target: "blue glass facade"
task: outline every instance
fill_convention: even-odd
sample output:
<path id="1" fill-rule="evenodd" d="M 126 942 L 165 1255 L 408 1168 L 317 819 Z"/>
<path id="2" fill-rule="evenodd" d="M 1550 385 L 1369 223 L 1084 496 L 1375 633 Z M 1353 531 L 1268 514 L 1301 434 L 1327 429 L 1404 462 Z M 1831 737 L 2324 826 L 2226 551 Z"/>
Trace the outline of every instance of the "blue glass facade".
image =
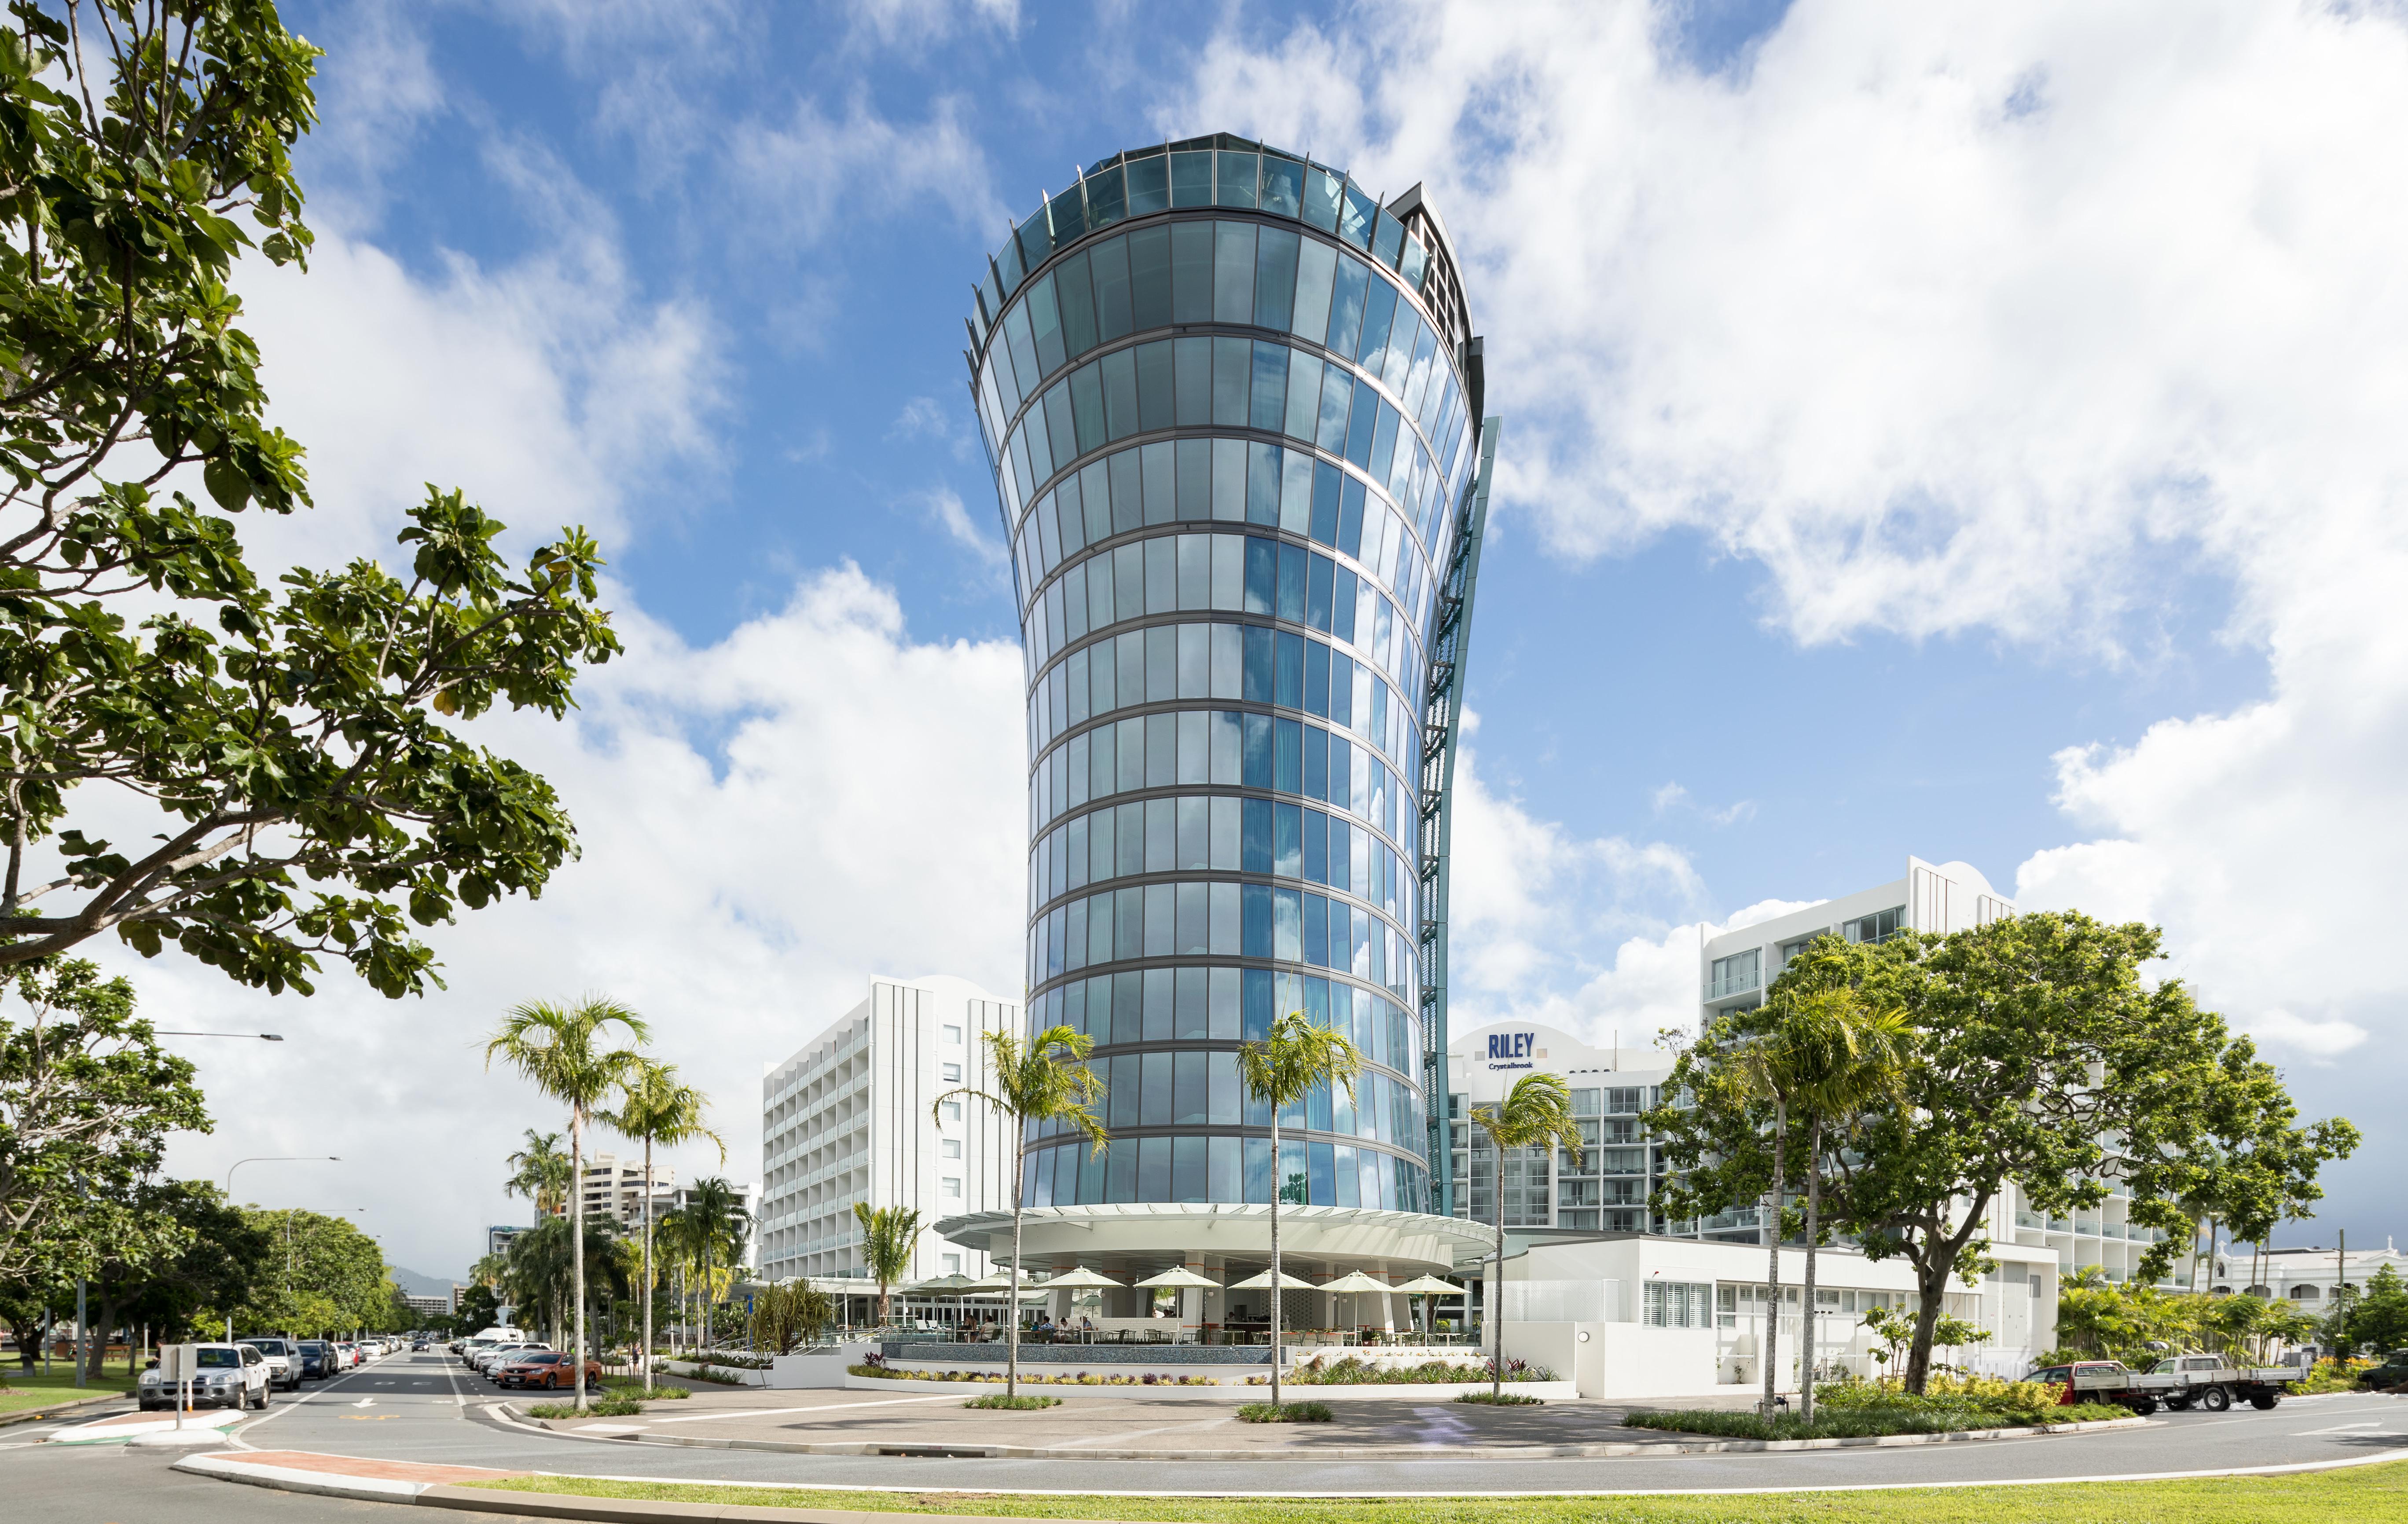
<path id="1" fill-rule="evenodd" d="M 1099 1158 L 1069 1141 L 1032 1149 L 1023 1184 L 1028 1204 L 1269 1200 L 1268 1120 L 1240 1097 L 1235 1050 L 1289 1009 L 1348 1031 L 1370 1062 L 1354 1096 L 1317 1095 L 1286 1118 L 1284 1200 L 1422 1211 L 1431 1206 L 1419 979 L 1427 644 L 1457 515 L 1478 452 L 1478 380 L 1459 280 L 1440 226 L 1413 192 L 1383 208 L 1339 172 L 1226 135 L 1125 153 L 1096 166 L 1024 224 L 980 281 L 970 320 L 972 385 L 1011 555 L 1025 654 L 1029 803 L 1027 1000 L 1033 1028 L 1066 1022 L 1094 1036 L 1113 1146 Z"/>

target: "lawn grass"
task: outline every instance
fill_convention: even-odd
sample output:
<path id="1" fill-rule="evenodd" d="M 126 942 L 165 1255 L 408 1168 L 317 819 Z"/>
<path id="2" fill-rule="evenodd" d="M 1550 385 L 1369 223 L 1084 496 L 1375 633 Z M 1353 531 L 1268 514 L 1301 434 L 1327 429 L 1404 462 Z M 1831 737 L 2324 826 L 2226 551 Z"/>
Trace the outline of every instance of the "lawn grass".
<path id="1" fill-rule="evenodd" d="M 75 1386 L 72 1367 L 60 1361 L 46 1374 L 37 1367 L 30 1374 L 16 1366 L 0 1367 L 0 1414 L 34 1409 L 94 1396 L 132 1394 L 139 1377 L 126 1375 L 121 1364 L 111 1368 L 79 1390 Z"/>
<path id="2" fill-rule="evenodd" d="M 2061 1484 L 1846 1492 L 1632 1497 L 1400 1498 L 1347 1500 L 1002 1495 L 990 1493 L 885 1492 L 625 1482 L 563 1476 L 525 1477 L 469 1485 L 497 1489 L 724 1505 L 1206 1524 L 1716 1524 L 1734 1519 L 1752 1524 L 2372 1524 L 2408 1520 L 2408 1466 L 2389 1462 L 2320 1473 L 2159 1482 Z"/>

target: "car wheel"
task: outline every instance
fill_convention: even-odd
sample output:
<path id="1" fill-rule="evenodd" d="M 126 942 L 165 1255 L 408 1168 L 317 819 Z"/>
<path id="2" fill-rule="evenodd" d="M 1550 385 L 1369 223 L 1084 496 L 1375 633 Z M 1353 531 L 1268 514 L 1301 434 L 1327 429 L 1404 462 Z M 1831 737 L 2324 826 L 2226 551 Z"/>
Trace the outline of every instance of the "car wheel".
<path id="1" fill-rule="evenodd" d="M 2251 1397 L 2251 1405 L 2260 1411 L 2270 1411 L 2276 1407 L 2279 1401 L 2279 1394 L 2266 1393 Z"/>
<path id="2" fill-rule="evenodd" d="M 2200 1395 L 2200 1403 L 2207 1412 L 2219 1413 L 2229 1410 L 2231 1403 L 2230 1394 L 2223 1387 L 2210 1387 Z"/>
<path id="3" fill-rule="evenodd" d="M 2171 1410 L 2177 1412 L 2187 1412 L 2192 1404 L 2192 1400 L 2187 1398 L 2167 1399 L 2166 1406 Z"/>
<path id="4" fill-rule="evenodd" d="M 2157 1410 L 2157 1404 L 2153 1399 L 2143 1397 L 2130 1403 L 2131 1410 L 2138 1416 L 2146 1417 L 2153 1415 Z"/>

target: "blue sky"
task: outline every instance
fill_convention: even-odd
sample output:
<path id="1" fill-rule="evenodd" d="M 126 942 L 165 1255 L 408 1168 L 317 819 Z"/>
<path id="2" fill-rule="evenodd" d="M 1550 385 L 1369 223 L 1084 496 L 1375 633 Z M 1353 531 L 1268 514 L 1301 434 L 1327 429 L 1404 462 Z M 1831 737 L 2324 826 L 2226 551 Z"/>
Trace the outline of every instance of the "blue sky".
<path id="1" fill-rule="evenodd" d="M 420 1040 L 465 1043 L 495 1003 L 571 982 L 634 990 L 749 1139 L 747 1078 L 853 999 L 871 970 L 1011 979 L 1017 901 L 1015 629 L 960 358 L 968 286 L 1006 223 L 1086 163 L 1138 142 L 1225 129 L 1313 151 L 1393 192 L 1426 178 L 1463 253 L 1506 434 L 1470 665 L 1473 764 L 1459 955 L 1470 1011 L 1647 1031 L 1688 999 L 1698 924 L 1899 877 L 1905 855 L 1971 861 L 2010 893 L 2165 923 L 2177 967 L 2285 1062 L 2306 1106 L 2374 1125 L 2403 979 L 2366 955 L 2407 829 L 2388 780 L 2408 712 L 2408 662 L 2391 659 L 2401 449 L 2374 399 L 2398 394 L 2401 225 L 2348 189 L 2397 170 L 2403 46 L 2396 21 L 2229 4 L 2158 72 L 2125 71 L 2135 23 L 2072 5 L 1974 18 L 1858 1 L 1568 6 L 1095 7 L 908 0 L 782 4 L 288 5 L 291 23 L 326 48 L 320 131 L 299 159 L 325 244 L 308 281 L 255 279 L 251 292 L 284 415 L 318 463 L 322 521 L 296 544 L 373 548 L 420 479 L 454 481 L 523 529 L 580 518 L 606 533 L 637 647 L 567 735 L 523 739 L 580 807 L 590 848 L 578 883 L 450 935 L 455 994 L 408 1017 Z M 2380 1175 L 2381 1140 L 2335 1176 L 2336 1210 L 2280 1241 L 2387 1230 L 2408 1195 Z M 328 1065 L 378 1068 L 394 1055 L 384 1007 L 338 993 L 316 1009 Z M 448 1144 L 472 1175 L 518 1125 L 491 1103 Z M 463 1251 L 394 1212 L 406 1259 L 457 1270 Z M 461 1221 L 516 1210 L 480 1184 L 449 1205 Z M 387 1105 L 454 1104 L 394 1077 Z"/>

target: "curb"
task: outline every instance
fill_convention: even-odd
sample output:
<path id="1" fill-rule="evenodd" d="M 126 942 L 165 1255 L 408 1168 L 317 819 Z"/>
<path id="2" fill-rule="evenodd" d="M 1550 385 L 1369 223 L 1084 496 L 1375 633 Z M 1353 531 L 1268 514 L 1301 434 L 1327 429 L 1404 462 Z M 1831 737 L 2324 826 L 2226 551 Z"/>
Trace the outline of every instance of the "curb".
<path id="1" fill-rule="evenodd" d="M 78 1399 L 36 1409 L 23 1410 L 0 1416 L 0 1428 L 53 1417 L 112 1402 L 122 1402 L 135 1400 L 126 1394 L 106 1393 L 94 1396 Z"/>
<path id="2" fill-rule="evenodd" d="M 506 1403 L 487 1408 L 494 1421 L 523 1430 L 539 1430 L 565 1438 L 596 1443 L 852 1457 L 1240 1461 L 1279 1460 L 1545 1460 L 1730 1454 L 1899 1446 L 2097 1432 L 2146 1426 L 2142 1417 L 1950 1432 L 1780 1441 L 1713 1439 L 1511 1446 L 1317 1446 L 1305 1453 L 1271 1449 L 1178 1450 L 895 1442 L 813 1442 L 622 1432 L 603 1433 L 555 1428 L 562 1420 L 533 1419 L 518 1414 Z"/>

